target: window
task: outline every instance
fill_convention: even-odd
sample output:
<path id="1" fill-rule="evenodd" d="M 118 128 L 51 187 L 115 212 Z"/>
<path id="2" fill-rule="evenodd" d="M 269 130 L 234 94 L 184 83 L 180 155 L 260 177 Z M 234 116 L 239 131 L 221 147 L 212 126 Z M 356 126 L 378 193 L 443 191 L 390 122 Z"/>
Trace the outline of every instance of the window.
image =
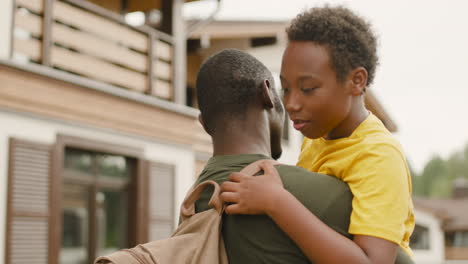
<path id="1" fill-rule="evenodd" d="M 446 246 L 451 247 L 468 247 L 468 231 L 456 231 L 458 232 L 454 232 L 446 233 L 445 236 Z"/>
<path id="2" fill-rule="evenodd" d="M 418 225 L 416 225 L 412 235 L 410 239 L 410 247 L 415 250 L 429 250 L 430 248 L 430 244 L 429 229 L 426 227 Z"/>
<path id="3" fill-rule="evenodd" d="M 62 234 L 60 256 L 60 263 L 67 264 L 75 264 L 90 263 L 97 255 L 105 255 L 118 249 L 130 246 L 128 242 L 129 230 L 129 192 L 130 184 L 135 172 L 135 160 L 123 156 L 87 151 L 66 147 L 64 155 L 62 197 Z"/>

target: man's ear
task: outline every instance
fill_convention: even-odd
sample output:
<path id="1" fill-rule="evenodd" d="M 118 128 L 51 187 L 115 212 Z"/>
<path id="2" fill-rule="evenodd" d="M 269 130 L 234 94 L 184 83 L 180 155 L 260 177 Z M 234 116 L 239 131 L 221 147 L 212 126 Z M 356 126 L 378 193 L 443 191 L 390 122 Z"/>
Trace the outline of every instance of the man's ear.
<path id="1" fill-rule="evenodd" d="M 359 67 L 355 69 L 349 74 L 349 77 L 350 88 L 351 95 L 356 96 L 363 95 L 366 90 L 368 78 L 368 74 L 367 70 L 363 67 Z"/>
<path id="2" fill-rule="evenodd" d="M 207 133 L 210 134 L 207 129 L 203 120 L 201 113 L 198 115 L 198 118 L 199 122 Z"/>
<path id="3" fill-rule="evenodd" d="M 271 90 L 272 88 L 270 83 L 269 80 L 265 79 L 262 83 L 260 88 L 260 92 L 261 98 L 263 105 L 270 109 L 274 107 L 273 94 Z"/>

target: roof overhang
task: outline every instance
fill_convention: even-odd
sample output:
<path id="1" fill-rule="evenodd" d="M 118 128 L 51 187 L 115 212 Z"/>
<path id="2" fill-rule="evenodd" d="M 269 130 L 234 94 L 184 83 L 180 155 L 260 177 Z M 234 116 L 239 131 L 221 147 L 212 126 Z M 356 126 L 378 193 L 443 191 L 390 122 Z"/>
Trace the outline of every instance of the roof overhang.
<path id="1" fill-rule="evenodd" d="M 117 13 L 121 13 L 126 5 L 125 11 L 128 12 L 144 11 L 148 11 L 156 9 L 161 10 L 163 0 L 128 0 L 124 1 L 120 0 L 86 0 L 100 6 Z M 185 2 L 191 2 L 198 1 L 200 0 L 185 0 Z"/>
<path id="2" fill-rule="evenodd" d="M 207 37 L 211 39 L 229 39 L 252 38 L 256 38 L 276 36 L 279 34 L 283 33 L 288 23 L 284 21 L 259 21 L 253 20 L 249 21 L 243 20 L 239 21 L 233 20 L 216 20 L 194 31 L 191 35 L 191 39 L 197 39 L 203 37 Z M 188 21 L 188 23 L 193 23 L 193 21 Z"/>

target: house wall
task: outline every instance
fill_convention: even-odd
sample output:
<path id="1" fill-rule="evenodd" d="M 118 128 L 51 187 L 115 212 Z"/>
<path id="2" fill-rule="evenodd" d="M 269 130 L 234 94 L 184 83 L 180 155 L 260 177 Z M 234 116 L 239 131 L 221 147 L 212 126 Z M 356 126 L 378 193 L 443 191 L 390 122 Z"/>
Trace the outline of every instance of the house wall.
<path id="1" fill-rule="evenodd" d="M 116 132 L 110 129 L 102 129 L 77 123 L 65 122 L 50 118 L 45 118 L 40 116 L 9 111 L 4 108 L 0 108 L 0 209 L 0 262 L 5 259 L 5 231 L 7 183 L 8 146 L 8 141 L 10 137 L 46 144 L 55 144 L 57 134 L 73 136 L 100 142 L 134 147 L 143 149 L 143 158 L 152 161 L 167 163 L 175 165 L 175 205 L 174 209 L 175 221 L 179 218 L 177 209 L 194 180 L 193 175 L 195 168 L 194 160 L 195 156 L 193 149 L 189 146 L 179 144 L 175 144 L 156 142 L 145 137 L 129 134 Z"/>
<path id="2" fill-rule="evenodd" d="M 415 214 L 416 224 L 424 227 L 428 228 L 429 232 L 430 242 L 430 250 L 414 250 L 414 259 L 416 263 L 421 264 L 440 264 L 444 263 L 445 254 L 444 253 L 445 246 L 444 245 L 444 234 L 441 228 L 441 224 L 439 219 L 432 215 L 428 213 L 416 209 Z"/>
<path id="3" fill-rule="evenodd" d="M 0 55 L 0 59 L 5 59 L 9 57 L 11 48 L 11 36 L 12 20 L 13 0 L 2 0 L 0 3 Z"/>

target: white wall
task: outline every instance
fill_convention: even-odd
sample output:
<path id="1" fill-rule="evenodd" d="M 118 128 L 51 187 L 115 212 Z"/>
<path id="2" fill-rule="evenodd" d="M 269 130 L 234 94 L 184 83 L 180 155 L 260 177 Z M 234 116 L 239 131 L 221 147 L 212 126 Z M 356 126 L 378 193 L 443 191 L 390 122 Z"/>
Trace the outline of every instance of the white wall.
<path id="1" fill-rule="evenodd" d="M 187 146 L 166 144 L 163 142 L 156 142 L 140 137 L 118 133 L 110 130 L 98 129 L 85 126 L 75 125 L 48 119 L 41 119 L 30 116 L 17 113 L 7 112 L 0 109 L 0 264 L 4 259 L 5 255 L 4 248 L 5 250 L 6 207 L 8 156 L 8 138 L 13 137 L 45 144 L 51 144 L 55 143 L 57 134 L 61 134 L 79 137 L 96 141 L 106 142 L 111 144 L 126 145 L 144 149 L 144 158 L 153 161 L 168 163 L 176 165 L 175 174 L 176 189 L 175 196 L 176 208 L 178 208 L 184 197 L 186 192 L 190 187 L 193 182 L 194 164 L 195 157 L 193 151 Z M 174 209 L 175 216 L 176 222 L 178 218 L 178 210 Z"/>
<path id="2" fill-rule="evenodd" d="M 1 0 L 0 3 L 0 59 L 7 59 L 9 56 L 11 48 L 11 35 L 13 0 Z"/>
<path id="3" fill-rule="evenodd" d="M 441 224 L 438 218 L 437 218 L 431 214 L 415 209 L 415 214 L 416 224 L 425 227 L 429 229 L 430 249 L 428 250 L 414 250 L 414 259 L 417 264 L 440 264 L 444 263 L 445 253 L 444 234 L 440 226 Z"/>

